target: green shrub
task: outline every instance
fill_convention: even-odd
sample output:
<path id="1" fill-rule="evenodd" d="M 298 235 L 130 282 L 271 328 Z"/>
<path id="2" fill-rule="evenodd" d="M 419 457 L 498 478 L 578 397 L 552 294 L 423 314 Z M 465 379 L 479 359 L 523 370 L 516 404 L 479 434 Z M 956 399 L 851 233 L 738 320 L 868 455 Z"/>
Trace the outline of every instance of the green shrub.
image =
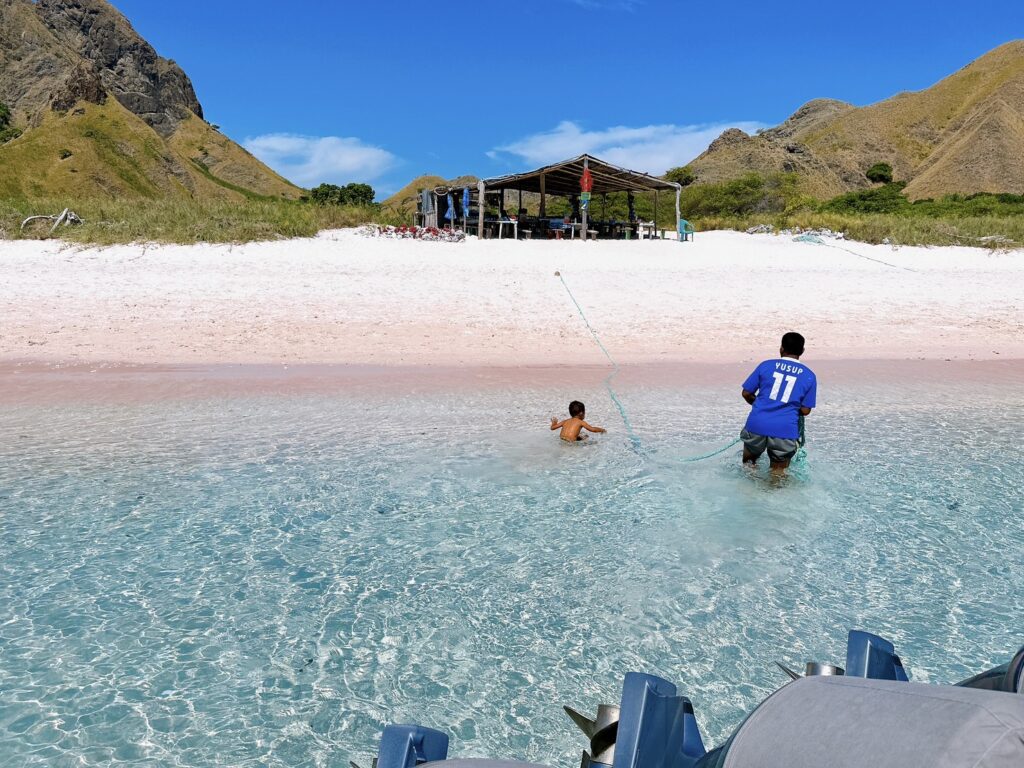
<path id="1" fill-rule="evenodd" d="M 5 104 L 0 101 L 0 145 L 19 137 L 22 133 L 21 130 L 10 125 L 12 114 L 10 108 Z"/>
<path id="2" fill-rule="evenodd" d="M 687 218 L 706 216 L 741 216 L 753 214 L 765 214 L 780 213 L 806 205 L 808 199 L 800 196 L 798 178 L 793 174 L 779 174 L 766 177 L 753 173 L 725 183 L 692 185 L 683 190 L 681 197 L 681 208 Z"/>
<path id="3" fill-rule="evenodd" d="M 898 182 L 885 184 L 881 187 L 865 190 L 861 190 L 841 195 L 823 204 L 820 210 L 837 213 L 895 213 L 906 212 L 912 204 L 903 194 L 905 184 Z"/>
<path id="4" fill-rule="evenodd" d="M 664 178 L 668 181 L 677 183 L 684 187 L 691 185 L 696 181 L 696 177 L 690 165 L 672 168 L 665 173 Z"/>
<path id="5" fill-rule="evenodd" d="M 887 184 L 892 183 L 893 179 L 893 171 L 892 166 L 887 163 L 877 163 L 867 170 L 866 176 L 871 182 Z"/>
<path id="6" fill-rule="evenodd" d="M 370 185 L 359 183 L 350 183 L 343 187 L 331 184 L 322 184 L 311 190 L 310 197 L 313 202 L 322 205 L 336 205 L 369 206 L 373 205 L 375 192 Z"/>

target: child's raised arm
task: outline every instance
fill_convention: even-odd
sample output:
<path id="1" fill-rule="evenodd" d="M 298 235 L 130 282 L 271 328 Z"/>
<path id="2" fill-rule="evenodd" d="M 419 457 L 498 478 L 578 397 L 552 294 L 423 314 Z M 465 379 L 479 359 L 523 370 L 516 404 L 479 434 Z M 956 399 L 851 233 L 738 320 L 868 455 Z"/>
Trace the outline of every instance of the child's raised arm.
<path id="1" fill-rule="evenodd" d="M 556 417 L 551 417 L 551 422 L 550 429 L 553 431 L 562 427 L 565 421 L 558 421 Z"/>
<path id="2" fill-rule="evenodd" d="M 606 433 L 607 431 L 605 428 L 592 426 L 584 421 L 582 427 L 589 431 L 593 433 Z"/>

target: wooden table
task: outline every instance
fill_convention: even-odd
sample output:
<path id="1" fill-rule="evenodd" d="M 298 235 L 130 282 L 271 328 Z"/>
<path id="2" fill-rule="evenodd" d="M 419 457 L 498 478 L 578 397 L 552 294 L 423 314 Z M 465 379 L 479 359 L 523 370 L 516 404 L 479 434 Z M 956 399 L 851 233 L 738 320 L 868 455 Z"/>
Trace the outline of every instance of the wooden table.
<path id="1" fill-rule="evenodd" d="M 505 225 L 510 225 L 513 227 L 514 239 L 518 239 L 518 220 L 506 219 L 498 220 L 498 240 L 502 239 L 503 230 Z"/>

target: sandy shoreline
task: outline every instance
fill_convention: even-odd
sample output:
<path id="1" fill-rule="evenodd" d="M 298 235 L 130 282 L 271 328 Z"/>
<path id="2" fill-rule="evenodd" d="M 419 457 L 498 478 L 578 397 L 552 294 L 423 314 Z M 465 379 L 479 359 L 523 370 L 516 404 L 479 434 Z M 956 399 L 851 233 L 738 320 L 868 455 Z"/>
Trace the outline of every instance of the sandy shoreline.
<path id="1" fill-rule="evenodd" d="M 470 242 L 455 245 L 369 239 L 341 230 L 312 239 L 238 246 L 122 246 L 86 250 L 51 242 L 0 241 L 0 362 L 172 365 L 287 364 L 473 367 L 605 365 L 605 359 L 587 332 L 555 271 L 560 270 L 608 349 L 623 365 L 694 361 L 745 364 L 769 355 L 781 331 L 797 328 L 808 337 L 808 352 L 816 359 L 975 360 L 1024 358 L 1024 316 L 1020 286 L 1024 284 L 1024 250 L 998 253 L 968 248 L 899 248 L 837 242 L 844 250 L 777 237 L 720 232 L 698 234 L 696 242 Z"/>
<path id="2" fill-rule="evenodd" d="M 311 395 L 381 396 L 398 397 L 413 394 L 466 393 L 493 390 L 602 389 L 612 370 L 609 365 L 489 367 L 332 365 L 143 365 L 0 363 L 0 405 L 43 405 L 65 403 L 133 403 L 240 396 L 249 397 Z M 828 386 L 895 385 L 909 390 L 945 385 L 1011 388 L 1024 379 L 1024 359 L 975 361 L 893 360 L 805 360 Z M 749 363 L 660 363 L 622 366 L 611 382 L 617 390 L 710 388 L 735 391 L 751 369 Z"/>

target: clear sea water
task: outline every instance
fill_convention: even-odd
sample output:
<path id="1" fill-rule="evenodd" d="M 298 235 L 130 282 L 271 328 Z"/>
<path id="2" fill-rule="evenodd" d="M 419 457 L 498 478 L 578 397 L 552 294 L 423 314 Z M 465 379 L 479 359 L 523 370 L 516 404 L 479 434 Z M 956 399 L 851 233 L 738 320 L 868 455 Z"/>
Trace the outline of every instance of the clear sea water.
<path id="1" fill-rule="evenodd" d="M 631 387 L 621 391 L 643 445 L 635 452 L 603 390 L 505 387 L 447 393 L 307 394 L 6 408 L 0 414 L 0 759 L 4 766 L 345 766 L 350 758 L 367 767 L 385 723 L 413 721 L 449 731 L 453 754 L 523 759 L 568 767 L 577 764 L 584 741 L 561 712 L 563 702 L 589 713 L 599 702 L 617 702 L 621 675 L 635 669 L 667 676 L 694 700 L 708 744 L 720 743 L 752 707 L 784 681 L 772 662 L 842 661 L 848 628 L 866 628 L 892 638 L 916 681 L 952 682 L 1008 658 L 1024 640 L 1024 545 L 1020 387 L 936 382 L 923 386 L 827 384 L 811 421 L 807 470 L 781 487 L 738 467 L 737 449 L 696 465 L 675 460 L 720 445 L 738 433 L 745 412 L 734 389 Z M 573 396 L 588 401 L 588 418 L 613 430 L 585 446 L 562 445 L 545 424 Z"/>

